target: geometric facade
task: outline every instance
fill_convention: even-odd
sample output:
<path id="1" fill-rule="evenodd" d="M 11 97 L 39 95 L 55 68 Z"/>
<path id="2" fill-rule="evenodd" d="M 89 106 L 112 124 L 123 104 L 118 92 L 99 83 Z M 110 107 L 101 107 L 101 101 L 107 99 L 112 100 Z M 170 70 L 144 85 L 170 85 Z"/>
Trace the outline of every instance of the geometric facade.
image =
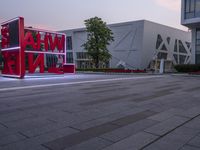
<path id="1" fill-rule="evenodd" d="M 107 47 L 112 57 L 108 64 L 101 64 L 110 68 L 116 68 L 139 69 L 147 69 L 155 58 L 159 59 L 163 58 L 168 61 L 171 61 L 175 64 L 185 64 L 190 63 L 191 59 L 191 48 L 190 44 L 191 40 L 191 33 L 149 21 L 145 20 L 134 21 L 121 23 L 111 24 L 107 26 L 113 31 L 114 41 Z M 66 34 L 71 44 L 67 49 L 67 53 L 68 59 L 74 62 L 77 68 L 89 68 L 93 67 L 90 58 L 85 50 L 82 45 L 87 41 L 87 33 L 85 27 L 76 29 L 60 31 Z M 73 56 L 74 59 L 69 59 Z"/>
<path id="2" fill-rule="evenodd" d="M 158 34 L 156 43 L 157 57 L 159 59 L 163 59 L 168 60 L 172 58 L 173 63 L 176 64 L 186 64 L 190 63 L 191 59 L 191 44 L 188 42 L 183 41 L 175 38 L 173 42 L 170 37 L 164 38 L 163 39 L 162 35 Z M 174 46 L 171 46 L 175 48 L 171 49 L 170 48 L 171 43 Z"/>

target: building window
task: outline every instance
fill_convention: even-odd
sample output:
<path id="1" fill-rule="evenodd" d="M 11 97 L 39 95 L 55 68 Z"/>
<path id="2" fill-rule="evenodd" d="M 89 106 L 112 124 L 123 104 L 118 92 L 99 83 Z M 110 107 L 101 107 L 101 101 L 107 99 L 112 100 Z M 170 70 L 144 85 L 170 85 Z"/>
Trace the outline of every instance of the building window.
<path id="1" fill-rule="evenodd" d="M 191 43 L 189 42 L 185 42 L 188 48 L 189 49 L 190 49 Z"/>
<path id="2" fill-rule="evenodd" d="M 161 49 L 162 50 L 167 51 L 167 49 L 164 43 Z"/>
<path id="3" fill-rule="evenodd" d="M 187 19 L 196 17 L 195 16 L 195 0 L 185 0 L 185 18 Z"/>
<path id="4" fill-rule="evenodd" d="M 67 52 L 66 60 L 67 58 L 66 62 L 69 63 L 73 63 L 73 53 L 71 52 Z"/>
<path id="5" fill-rule="evenodd" d="M 187 56 L 183 55 L 179 55 L 179 64 L 184 64 Z"/>
<path id="6" fill-rule="evenodd" d="M 167 41 L 169 45 L 170 43 L 171 38 L 169 37 L 167 37 Z"/>
<path id="7" fill-rule="evenodd" d="M 179 40 L 179 52 L 182 53 L 186 53 L 187 55 L 187 52 L 182 42 L 182 41 Z"/>
<path id="8" fill-rule="evenodd" d="M 176 63 L 178 64 L 178 56 L 179 55 L 175 54 L 173 55 Z"/>
<path id="9" fill-rule="evenodd" d="M 196 0 L 195 5 L 195 16 L 200 17 L 200 0 Z"/>
<path id="10" fill-rule="evenodd" d="M 156 49 L 158 49 L 163 41 L 162 37 L 160 36 L 162 35 L 159 35 L 157 36 Z"/>
<path id="11" fill-rule="evenodd" d="M 158 55 L 158 59 L 165 59 L 166 61 L 167 57 L 168 54 L 167 53 L 159 52 Z"/>
<path id="12" fill-rule="evenodd" d="M 200 28 L 196 30 L 196 48 L 195 53 L 196 57 L 195 55 L 196 64 L 200 64 Z"/>
<path id="13" fill-rule="evenodd" d="M 196 64 L 200 64 L 200 54 L 196 54 Z"/>
<path id="14" fill-rule="evenodd" d="M 176 38 L 174 48 L 174 52 L 177 52 L 177 42 L 178 40 Z"/>
<path id="15" fill-rule="evenodd" d="M 90 59 L 90 58 L 87 52 L 78 52 L 76 53 L 77 59 Z"/>
<path id="16" fill-rule="evenodd" d="M 185 0 L 185 18 L 188 19 L 196 17 L 200 17 L 200 0 Z"/>
<path id="17" fill-rule="evenodd" d="M 66 46 L 67 50 L 72 50 L 73 49 L 72 44 L 72 37 L 71 36 L 67 36 L 66 41 Z"/>

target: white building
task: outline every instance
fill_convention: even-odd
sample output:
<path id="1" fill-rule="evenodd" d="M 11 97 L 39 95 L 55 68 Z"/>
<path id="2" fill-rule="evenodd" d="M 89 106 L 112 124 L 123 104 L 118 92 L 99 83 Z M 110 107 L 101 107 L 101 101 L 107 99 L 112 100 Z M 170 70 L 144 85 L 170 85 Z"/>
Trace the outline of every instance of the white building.
<path id="1" fill-rule="evenodd" d="M 195 64 L 200 64 L 200 0 L 182 0 L 181 17 L 181 24 L 191 29 L 192 35 L 192 62 L 190 63 Z"/>
<path id="2" fill-rule="evenodd" d="M 177 29 L 163 25 L 144 20 L 137 21 L 120 23 L 109 25 L 107 26 L 113 31 L 114 41 L 107 47 L 112 57 L 108 65 L 110 68 L 114 68 L 121 67 L 132 69 L 147 69 L 154 60 L 158 61 L 163 58 L 174 64 L 185 64 L 190 63 L 191 59 L 191 55 L 190 40 L 191 42 L 190 32 L 187 32 Z M 67 62 L 75 62 L 77 68 L 84 68 L 91 67 L 91 61 L 86 52 L 82 46 L 86 42 L 87 34 L 85 28 L 77 29 L 61 31 L 67 34 Z M 75 59 L 73 61 L 73 54 Z"/>

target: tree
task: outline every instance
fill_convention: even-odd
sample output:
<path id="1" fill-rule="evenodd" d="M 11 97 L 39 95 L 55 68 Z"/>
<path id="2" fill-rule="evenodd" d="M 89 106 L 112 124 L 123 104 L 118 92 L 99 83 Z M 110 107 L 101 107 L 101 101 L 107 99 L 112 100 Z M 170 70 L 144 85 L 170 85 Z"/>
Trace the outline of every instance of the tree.
<path id="1" fill-rule="evenodd" d="M 111 56 L 107 48 L 108 45 L 110 45 L 110 42 L 114 41 L 113 34 L 111 30 L 107 27 L 105 22 L 103 22 L 101 18 L 95 17 L 87 20 L 85 20 L 86 29 L 87 33 L 87 41 L 83 46 L 88 53 L 89 57 L 90 56 L 94 63 L 96 68 L 97 68 L 101 67 L 99 66 L 100 62 L 103 63 L 107 63 L 111 57 Z"/>

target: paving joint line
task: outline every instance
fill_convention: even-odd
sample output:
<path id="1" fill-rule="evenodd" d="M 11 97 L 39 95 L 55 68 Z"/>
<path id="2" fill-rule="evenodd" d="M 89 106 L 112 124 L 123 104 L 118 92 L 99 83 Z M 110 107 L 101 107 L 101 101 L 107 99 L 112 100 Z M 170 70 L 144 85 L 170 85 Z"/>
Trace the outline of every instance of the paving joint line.
<path id="1" fill-rule="evenodd" d="M 28 139 L 30 139 L 30 137 L 26 135 L 19 131 L 18 132 L 19 134 L 27 138 Z"/>
<path id="2" fill-rule="evenodd" d="M 200 114 L 199 114 L 194 117 L 186 121 L 180 125 L 171 130 L 164 134 L 159 136 L 158 138 L 151 142 L 139 149 L 140 150 L 144 150 L 142 149 L 146 148 L 159 140 L 169 134 L 177 129 L 182 126 L 191 121 L 200 116 Z M 152 133 L 151 132 L 151 134 L 152 134 Z"/>

